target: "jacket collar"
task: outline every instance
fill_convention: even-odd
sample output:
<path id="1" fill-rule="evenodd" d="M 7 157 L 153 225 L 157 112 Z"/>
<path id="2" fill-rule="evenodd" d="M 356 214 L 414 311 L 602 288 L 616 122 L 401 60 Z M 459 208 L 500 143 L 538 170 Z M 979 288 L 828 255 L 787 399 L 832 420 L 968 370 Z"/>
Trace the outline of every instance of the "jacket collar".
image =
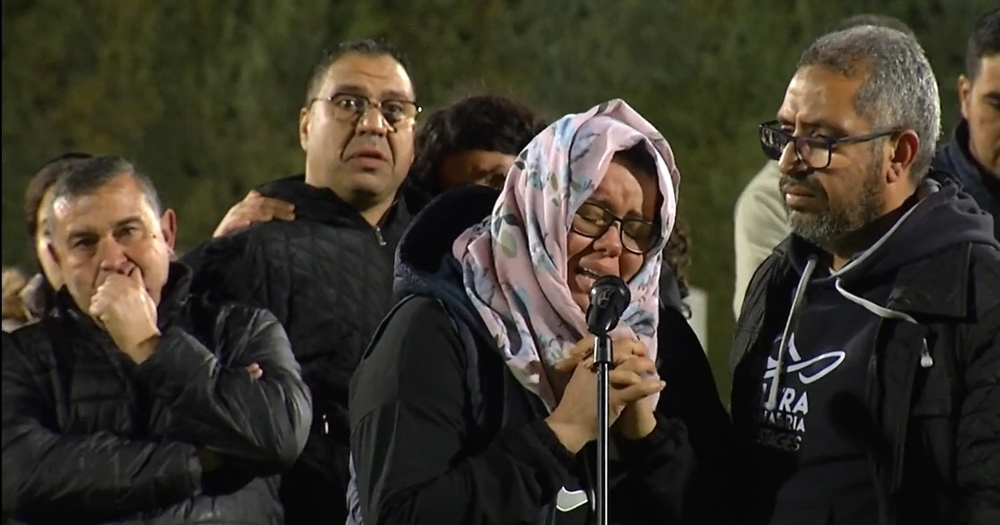
<path id="1" fill-rule="evenodd" d="M 320 188 L 306 184 L 304 174 L 299 174 L 266 183 L 256 188 L 262 195 L 295 204 L 295 217 L 330 224 L 343 225 L 345 219 L 360 226 L 370 226 L 356 209 L 328 188 Z M 400 190 L 396 200 L 379 222 L 379 227 L 388 228 L 398 223 L 408 224 L 412 216 L 411 211 L 413 207 L 407 201 L 412 198 L 407 196 L 407 192 Z"/>

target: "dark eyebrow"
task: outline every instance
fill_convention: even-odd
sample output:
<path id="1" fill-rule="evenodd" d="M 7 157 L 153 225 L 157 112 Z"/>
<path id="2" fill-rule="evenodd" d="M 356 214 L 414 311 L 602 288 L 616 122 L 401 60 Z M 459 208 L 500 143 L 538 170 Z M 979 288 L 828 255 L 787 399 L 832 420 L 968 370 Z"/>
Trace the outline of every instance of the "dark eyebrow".
<path id="1" fill-rule="evenodd" d="M 79 229 L 75 230 L 72 230 L 68 233 L 67 238 L 68 245 L 76 241 L 80 240 L 91 239 L 97 237 L 97 233 L 91 230 L 87 229 Z"/>
<path id="2" fill-rule="evenodd" d="M 133 225 L 137 224 L 142 226 L 142 219 L 138 216 L 132 216 L 116 221 L 114 224 L 114 229 L 119 229 L 125 226 Z"/>
<path id="3" fill-rule="evenodd" d="M 607 198 L 595 192 L 586 202 L 590 204 L 599 206 L 606 211 L 614 215 L 618 215 L 612 210 L 613 207 Z M 640 212 L 635 210 L 630 210 L 621 218 L 632 220 L 639 220 L 647 222 Z"/>
<path id="4" fill-rule="evenodd" d="M 814 120 L 803 120 L 799 122 L 808 130 L 814 132 L 818 130 L 826 133 L 834 138 L 851 136 L 844 129 L 830 122 L 823 119 L 818 119 Z M 777 119 L 778 123 L 782 126 L 794 126 L 795 122 L 789 119 L 784 118 L 779 115 Z"/>
<path id="5" fill-rule="evenodd" d="M 993 103 L 1000 103 L 1000 91 L 990 91 L 983 95 L 983 97 Z"/>
<path id="6" fill-rule="evenodd" d="M 350 84 L 338 86 L 337 87 L 334 94 L 343 94 L 360 96 L 365 97 L 371 97 L 372 95 L 371 91 L 361 86 Z M 380 93 L 380 100 L 389 100 L 410 101 L 411 98 L 404 92 L 397 90 L 386 90 Z"/>
<path id="7" fill-rule="evenodd" d="M 83 228 L 73 229 L 69 231 L 67 238 L 71 241 L 95 237 L 100 235 L 88 226 Z M 137 216 L 130 216 L 113 223 L 113 229 L 117 230 L 126 226 L 133 225 L 142 225 L 141 217 Z"/>

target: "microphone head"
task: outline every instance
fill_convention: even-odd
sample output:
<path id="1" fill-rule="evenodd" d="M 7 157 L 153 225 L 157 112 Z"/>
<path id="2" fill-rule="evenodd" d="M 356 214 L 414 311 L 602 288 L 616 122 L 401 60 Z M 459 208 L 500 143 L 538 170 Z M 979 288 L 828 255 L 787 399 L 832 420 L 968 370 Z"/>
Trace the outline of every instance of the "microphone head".
<path id="1" fill-rule="evenodd" d="M 592 334 L 599 336 L 605 336 L 617 326 L 621 316 L 631 300 L 631 294 L 627 285 L 620 277 L 608 275 L 596 280 L 589 293 L 590 303 L 586 316 L 588 328 Z"/>

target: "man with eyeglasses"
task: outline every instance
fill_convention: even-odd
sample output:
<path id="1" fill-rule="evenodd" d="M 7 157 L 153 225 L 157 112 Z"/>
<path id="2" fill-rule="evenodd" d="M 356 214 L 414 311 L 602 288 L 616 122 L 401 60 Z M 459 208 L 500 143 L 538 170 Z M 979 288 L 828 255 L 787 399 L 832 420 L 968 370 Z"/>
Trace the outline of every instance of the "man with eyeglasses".
<path id="1" fill-rule="evenodd" d="M 776 161 L 769 160 L 742 191 L 735 205 L 734 220 L 735 283 L 733 301 L 734 313 L 738 318 L 747 287 L 755 271 L 781 241 L 791 233 L 782 195 L 778 187 L 780 172 Z M 864 25 L 892 28 L 916 38 L 911 28 L 899 19 L 887 15 L 867 13 L 845 18 L 834 24 L 827 32 L 833 32 Z"/>
<path id="2" fill-rule="evenodd" d="M 975 524 L 1000 523 L 1000 446 L 996 433 L 1000 423 L 1000 245 L 993 236 L 993 220 L 951 182 L 939 183 L 928 174 L 940 128 L 940 102 L 934 74 L 917 40 L 889 28 L 862 26 L 824 35 L 803 52 L 775 121 L 760 125 L 760 141 L 765 154 L 779 164 L 781 189 L 792 233 L 759 268 L 748 289 L 734 341 L 732 407 L 744 524 L 842 525 Z"/>
<path id="3" fill-rule="evenodd" d="M 366 40 L 345 43 L 325 55 L 313 71 L 299 119 L 299 140 L 305 155 L 305 174 L 270 182 L 257 189 L 262 196 L 294 206 L 294 220 L 257 223 L 198 247 L 184 257 L 196 272 L 194 287 L 211 291 L 220 300 L 234 300 L 269 309 L 284 326 L 313 397 L 314 415 L 309 441 L 293 470 L 282 478 L 281 495 L 288 525 L 345 523 L 348 479 L 349 431 L 347 408 L 349 379 L 379 323 L 390 308 L 394 249 L 413 215 L 400 189 L 414 158 L 413 136 L 416 118 L 420 111 L 403 58 L 389 43 Z"/>

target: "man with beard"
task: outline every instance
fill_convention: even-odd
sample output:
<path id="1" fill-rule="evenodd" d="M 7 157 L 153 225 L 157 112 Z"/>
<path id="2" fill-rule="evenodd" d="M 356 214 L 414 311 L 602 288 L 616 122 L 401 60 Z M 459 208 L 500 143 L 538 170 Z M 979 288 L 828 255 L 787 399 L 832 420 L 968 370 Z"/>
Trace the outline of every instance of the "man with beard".
<path id="1" fill-rule="evenodd" d="M 966 58 L 966 72 L 958 79 L 958 91 L 961 104 L 962 119 L 954 131 L 951 140 L 944 146 L 935 159 L 936 167 L 955 176 L 961 181 L 964 191 L 970 194 L 983 209 L 991 213 L 995 217 L 994 234 L 1000 239 L 1000 8 L 996 8 L 981 16 L 968 40 Z"/>
<path id="2" fill-rule="evenodd" d="M 349 447 L 347 408 L 349 380 L 376 327 L 390 308 L 394 249 L 412 214 L 399 190 L 413 160 L 413 130 L 419 110 L 408 73 L 400 54 L 387 43 L 365 40 L 345 43 L 326 55 L 314 69 L 299 118 L 299 140 L 305 155 L 305 173 L 258 187 L 259 194 L 294 205 L 294 220 L 263 222 L 216 239 L 184 256 L 196 270 L 196 287 L 212 291 L 216 296 L 270 309 L 285 328 L 314 400 L 313 427 L 305 449 L 292 471 L 283 476 L 281 494 L 289 525 L 345 522 Z"/>
<path id="3" fill-rule="evenodd" d="M 748 285 L 755 271 L 781 241 L 791 233 L 783 195 L 779 189 L 780 171 L 776 161 L 769 159 L 763 167 L 744 188 L 736 202 L 734 209 L 734 235 L 735 279 L 733 305 L 735 316 L 739 316 Z M 867 13 L 842 19 L 829 28 L 827 32 L 834 32 L 858 26 L 869 25 L 895 29 L 916 38 L 911 28 L 904 22 L 894 17 L 881 14 Z"/>
<path id="4" fill-rule="evenodd" d="M 792 233 L 761 266 L 750 285 L 734 341 L 732 411 L 736 433 L 741 503 L 746 523 L 813 525 L 981 524 L 1000 523 L 1000 473 L 996 430 L 1000 424 L 1000 337 L 1000 245 L 993 236 L 993 219 L 951 183 L 940 184 L 927 175 L 940 129 L 940 103 L 934 75 L 920 44 L 893 29 L 864 26 L 828 34 L 815 41 L 802 55 L 775 120 L 759 127 L 763 150 L 780 165 L 782 190 Z"/>

